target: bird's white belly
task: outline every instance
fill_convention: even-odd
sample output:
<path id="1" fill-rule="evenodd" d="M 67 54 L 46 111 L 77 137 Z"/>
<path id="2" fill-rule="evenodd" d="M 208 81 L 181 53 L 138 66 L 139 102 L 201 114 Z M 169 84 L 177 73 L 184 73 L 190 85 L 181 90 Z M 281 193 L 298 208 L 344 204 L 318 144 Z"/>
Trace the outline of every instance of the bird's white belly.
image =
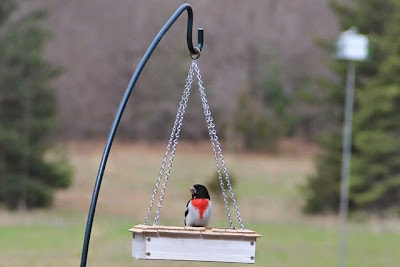
<path id="1" fill-rule="evenodd" d="M 204 211 L 202 219 L 199 213 L 199 210 L 196 208 L 190 203 L 189 202 L 188 209 L 188 214 L 186 218 L 186 225 L 189 226 L 207 226 L 210 220 L 211 215 L 212 207 L 211 201 L 209 201 L 209 204 L 206 210 Z"/>

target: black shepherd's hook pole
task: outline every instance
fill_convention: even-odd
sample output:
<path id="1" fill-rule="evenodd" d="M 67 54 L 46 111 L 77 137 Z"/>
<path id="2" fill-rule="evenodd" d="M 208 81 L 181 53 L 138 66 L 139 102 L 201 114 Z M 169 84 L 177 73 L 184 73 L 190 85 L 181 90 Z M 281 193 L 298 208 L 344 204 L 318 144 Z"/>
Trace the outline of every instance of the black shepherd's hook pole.
<path id="1" fill-rule="evenodd" d="M 186 10 L 188 14 L 187 29 L 187 45 L 190 52 L 190 56 L 194 59 L 199 58 L 203 45 L 203 29 L 199 28 L 198 31 L 198 43 L 197 48 L 193 46 L 192 38 L 193 16 L 193 12 L 191 6 L 188 4 L 183 4 L 175 12 L 158 33 L 148 48 L 138 66 L 133 74 L 121 101 L 113 122 L 111 127 L 100 164 L 95 184 L 89 211 L 88 216 L 84 238 L 80 266 L 85 267 L 87 262 L 87 257 L 93 221 L 98 197 L 104 172 L 109 154 L 117 128 L 129 98 L 139 76 L 152 53 L 164 35 L 181 14 Z"/>

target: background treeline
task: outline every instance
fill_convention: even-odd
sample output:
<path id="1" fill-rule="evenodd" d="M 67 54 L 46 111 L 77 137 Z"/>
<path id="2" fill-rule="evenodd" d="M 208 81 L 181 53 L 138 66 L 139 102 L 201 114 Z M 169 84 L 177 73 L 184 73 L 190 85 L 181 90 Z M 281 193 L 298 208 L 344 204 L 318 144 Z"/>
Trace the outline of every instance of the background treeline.
<path id="1" fill-rule="evenodd" d="M 311 139 L 328 123 L 319 117 L 320 109 L 314 102 L 322 93 L 312 80 L 318 75 L 327 72 L 323 61 L 331 55 L 314 44 L 317 37 L 332 38 L 338 33 L 337 21 L 324 0 L 279 1 L 275 0 L 233 1 L 206 1 L 190 1 L 194 8 L 195 27 L 200 26 L 205 28 L 205 41 L 203 54 L 199 62 L 220 135 L 231 140 L 243 140 L 248 147 L 255 147 L 270 140 L 272 144 L 276 137 L 282 135 L 301 135 Z M 108 131 L 118 104 L 133 71 L 148 45 L 166 20 L 183 1 L 88 0 L 83 2 L 78 0 L 65 1 L 36 0 L 25 3 L 23 10 L 43 5 L 49 9 L 50 16 L 46 24 L 56 35 L 49 43 L 46 52 L 50 60 L 65 68 L 65 73 L 56 82 L 58 103 L 60 108 L 60 135 L 65 138 L 77 138 L 104 137 Z M 119 136 L 131 139 L 165 139 L 172 126 L 172 119 L 176 113 L 178 100 L 182 91 L 190 61 L 185 40 L 186 14 L 177 23 L 167 34 L 150 60 L 135 89 L 118 131 Z M 198 139 L 207 137 L 200 103 L 197 93 L 192 96 L 185 122 L 183 138 Z"/>

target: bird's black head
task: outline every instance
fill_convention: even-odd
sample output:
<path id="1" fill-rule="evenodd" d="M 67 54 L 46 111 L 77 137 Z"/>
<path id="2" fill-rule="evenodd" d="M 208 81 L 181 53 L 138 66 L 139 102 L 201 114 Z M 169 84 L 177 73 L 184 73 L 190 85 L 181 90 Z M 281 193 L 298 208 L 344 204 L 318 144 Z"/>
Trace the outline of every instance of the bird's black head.
<path id="1" fill-rule="evenodd" d="M 205 198 L 210 199 L 210 197 L 207 189 L 204 185 L 196 184 L 189 188 L 189 191 L 190 189 L 192 195 L 192 199 L 197 198 Z"/>

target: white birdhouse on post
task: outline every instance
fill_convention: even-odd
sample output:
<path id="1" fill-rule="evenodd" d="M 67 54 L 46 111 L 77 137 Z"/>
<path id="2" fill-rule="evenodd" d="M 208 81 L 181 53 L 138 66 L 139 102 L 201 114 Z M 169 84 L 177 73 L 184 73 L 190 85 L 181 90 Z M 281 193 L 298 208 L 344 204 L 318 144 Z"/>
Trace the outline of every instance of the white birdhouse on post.
<path id="1" fill-rule="evenodd" d="M 338 266 L 341 267 L 346 267 L 346 227 L 348 214 L 349 184 L 351 145 L 352 120 L 354 96 L 355 76 L 355 66 L 354 61 L 361 61 L 367 59 L 368 55 L 368 39 L 365 35 L 359 34 L 356 28 L 353 27 L 348 30 L 341 33 L 338 39 L 336 55 L 337 58 L 347 60 L 347 72 L 346 93 L 344 109 L 343 145 L 342 150 L 341 188 L 340 213 L 341 223 Z"/>
<path id="2" fill-rule="evenodd" d="M 357 28 L 353 27 L 348 30 L 341 33 L 337 42 L 337 49 L 336 56 L 338 59 L 342 59 L 354 61 L 359 61 L 367 59 L 368 55 L 368 39 L 364 34 L 359 34 Z"/>

